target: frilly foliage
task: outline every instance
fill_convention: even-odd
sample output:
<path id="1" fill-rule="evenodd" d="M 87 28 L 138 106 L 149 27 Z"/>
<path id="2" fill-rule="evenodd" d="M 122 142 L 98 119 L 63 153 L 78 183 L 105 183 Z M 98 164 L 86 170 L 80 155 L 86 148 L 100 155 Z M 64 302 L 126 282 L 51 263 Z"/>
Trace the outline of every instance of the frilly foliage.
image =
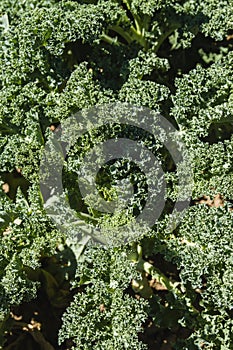
<path id="1" fill-rule="evenodd" d="M 233 267 L 232 225 L 233 175 L 233 60 L 232 49 L 233 11 L 230 2 L 225 0 L 108 0 L 65 1 L 51 0 L 1 0 L 0 7 L 0 169 L 3 188 L 0 193 L 0 345 L 5 343 L 4 332 L 12 308 L 37 296 L 38 289 L 42 286 L 53 299 L 54 279 L 43 270 L 42 259 L 63 253 L 62 248 L 69 244 L 76 256 L 76 269 L 70 274 L 70 265 L 63 266 L 62 281 L 67 278 L 77 292 L 62 318 L 63 323 L 59 333 L 59 341 L 72 340 L 72 349 L 146 349 L 147 345 L 137 335 L 143 332 L 144 321 L 152 320 L 158 332 L 165 329 L 176 330 L 181 326 L 190 331 L 186 339 L 177 339 L 174 349 L 232 349 L 232 321 L 233 303 L 232 295 Z M 180 225 L 172 234 L 165 229 L 172 206 L 178 193 L 177 175 L 175 167 L 166 150 L 147 134 L 136 135 L 160 158 L 167 182 L 167 204 L 159 223 L 139 242 L 119 248 L 76 247 L 70 243 L 64 233 L 59 232 L 46 215 L 39 186 L 39 167 L 45 144 L 55 127 L 73 113 L 92 106 L 108 104 L 117 101 L 126 102 L 138 106 L 148 107 L 161 113 L 177 128 L 191 157 L 194 183 L 191 205 Z M 97 220 L 100 214 L 85 206 L 77 192 L 75 158 L 80 150 L 80 146 L 73 149 L 64 169 L 64 178 L 71 203 L 82 216 L 92 214 Z M 178 269 L 178 276 L 167 276 L 150 258 L 162 255 L 165 263 L 172 262 Z M 212 201 L 218 193 L 224 199 L 218 208 L 199 203 L 202 196 L 209 196 Z M 165 291 L 165 299 L 148 285 L 148 277 L 159 281 Z M 81 142 L 81 152 L 88 151 L 94 135 L 87 135 Z M 101 192 L 112 193 L 108 182 Z M 120 171 L 128 173 L 123 165 Z M 141 179 L 133 167 L 136 178 Z M 202 43 L 207 44 L 201 52 Z"/>
<path id="2" fill-rule="evenodd" d="M 147 315 L 145 309 L 147 304 L 145 300 L 139 302 L 128 294 L 124 292 L 129 285 L 132 279 L 138 276 L 136 269 L 136 263 L 130 262 L 127 256 L 125 249 L 114 249 L 106 251 L 104 248 L 88 248 L 84 254 L 82 265 L 77 268 L 76 275 L 78 281 L 74 282 L 74 286 L 81 286 L 85 285 L 85 289 L 77 295 L 63 317 L 63 325 L 60 332 L 60 341 L 70 338 L 73 340 L 75 345 L 72 349 L 88 349 L 91 347 L 94 349 L 146 349 L 145 345 L 138 341 L 137 332 L 142 331 L 142 324 L 146 319 Z"/>

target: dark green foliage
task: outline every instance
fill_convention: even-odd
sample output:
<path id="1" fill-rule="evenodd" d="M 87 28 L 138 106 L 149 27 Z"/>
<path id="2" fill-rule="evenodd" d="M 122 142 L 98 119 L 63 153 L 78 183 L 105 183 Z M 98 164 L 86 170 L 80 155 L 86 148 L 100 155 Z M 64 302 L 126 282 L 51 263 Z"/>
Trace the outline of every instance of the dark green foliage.
<path id="1" fill-rule="evenodd" d="M 64 322 L 60 334 L 60 341 L 70 338 L 74 341 L 75 349 L 88 349 L 91 347 L 94 349 L 143 349 L 147 347 L 137 340 L 137 332 L 142 330 L 141 325 L 146 319 L 146 313 L 143 309 L 146 305 L 145 301 L 141 300 L 140 303 L 129 295 L 123 292 L 129 285 L 132 278 L 138 275 L 136 268 L 136 263 L 130 262 L 124 249 L 115 249 L 106 251 L 102 248 L 91 248 L 86 250 L 82 264 L 77 269 L 76 276 L 79 282 L 74 282 L 74 286 L 80 285 L 86 285 L 85 289 L 80 293 L 76 295 L 74 300 L 71 304 L 63 318 Z"/>
<path id="2" fill-rule="evenodd" d="M 174 349 L 190 349 L 227 350 L 233 348 L 233 301 L 232 297 L 233 269 L 233 212 L 232 208 L 233 192 L 233 58 L 232 49 L 233 11 L 231 2 L 226 0 L 111 0 L 68 1 L 2 0 L 0 4 L 0 173 L 1 180 L 0 201 L 0 347 L 11 343 L 10 332 L 14 327 L 10 312 L 18 305 L 38 297 L 41 293 L 48 298 L 53 315 L 63 315 L 60 321 L 59 342 L 53 334 L 49 340 L 57 349 L 153 349 L 161 346 L 155 341 L 168 331 L 177 334 L 172 345 Z M 159 221 L 149 233 L 145 231 L 142 240 L 122 247 L 105 249 L 98 246 L 73 241 L 55 227 L 45 212 L 39 184 L 39 167 L 45 144 L 55 127 L 74 113 L 83 109 L 118 101 L 125 102 L 138 106 L 148 107 L 161 113 L 176 127 L 190 153 L 194 182 L 191 205 L 180 225 L 171 233 L 165 228 L 178 193 L 177 174 L 174 164 L 165 148 L 157 144 L 151 136 L 134 130 L 137 138 L 142 140 L 160 159 L 167 183 L 166 205 Z M 102 215 L 83 203 L 75 177 L 77 155 L 84 155 L 104 133 L 115 137 L 117 126 L 113 125 L 110 130 L 106 128 L 85 136 L 70 152 L 64 167 L 64 182 L 71 206 L 76 208 L 80 218 L 97 221 L 107 229 L 120 223 L 130 221 L 132 210 L 127 215 L 120 215 L 111 223 L 108 215 Z M 143 175 L 133 167 L 127 172 L 126 165 L 120 163 L 106 168 L 107 182 L 99 178 L 100 193 L 108 198 L 115 195 L 110 178 L 131 173 L 144 187 L 135 201 L 139 209 L 144 197 L 145 183 Z M 148 339 L 143 333 L 150 322 L 155 326 L 154 340 Z M 122 135 L 129 135 L 132 131 L 121 128 Z M 181 328 L 186 331 L 186 336 L 179 336 Z M 160 290 L 153 287 L 153 281 L 159 284 Z M 218 193 L 221 200 L 216 204 L 215 200 Z M 47 337 L 42 320 L 42 332 Z"/>

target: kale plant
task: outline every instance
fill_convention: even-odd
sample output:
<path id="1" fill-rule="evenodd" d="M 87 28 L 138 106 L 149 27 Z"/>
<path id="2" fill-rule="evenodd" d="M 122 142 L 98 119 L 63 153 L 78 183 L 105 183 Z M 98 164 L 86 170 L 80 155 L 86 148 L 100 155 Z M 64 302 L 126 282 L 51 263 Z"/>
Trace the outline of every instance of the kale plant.
<path id="1" fill-rule="evenodd" d="M 233 346 L 233 299 L 232 294 L 233 272 L 233 201 L 233 12 L 231 0 L 85 0 L 81 1 L 63 0 L 2 0 L 0 4 L 0 173 L 0 345 L 2 349 L 37 349 L 164 349 L 165 343 L 173 349 L 231 350 Z M 134 209 L 114 217 L 99 212 L 85 203 L 79 190 L 76 173 L 78 161 L 100 140 L 116 137 L 132 137 L 143 142 L 150 151 L 157 156 L 163 170 L 167 188 L 165 208 L 156 224 L 135 241 L 116 247 L 103 247 L 93 242 L 76 241 L 54 224 L 45 209 L 40 184 L 40 166 L 46 144 L 59 125 L 75 113 L 96 106 L 108 106 L 117 102 L 150 109 L 163 115 L 176 129 L 188 152 L 192 164 L 193 187 L 190 205 L 179 225 L 171 232 L 167 227 L 179 190 L 177 167 L 167 149 L 156 141 L 149 132 L 114 124 L 85 134 L 70 150 L 64 162 L 63 181 L 69 205 L 75 209 L 80 220 L 100 225 L 110 231 L 131 221 L 146 203 L 146 175 L 134 164 L 120 160 L 108 164 L 98 173 L 97 184 L 101 197 L 110 202 L 116 196 L 113 179 L 131 178 L 135 194 Z M 51 315 L 42 314 L 45 302 Z"/>

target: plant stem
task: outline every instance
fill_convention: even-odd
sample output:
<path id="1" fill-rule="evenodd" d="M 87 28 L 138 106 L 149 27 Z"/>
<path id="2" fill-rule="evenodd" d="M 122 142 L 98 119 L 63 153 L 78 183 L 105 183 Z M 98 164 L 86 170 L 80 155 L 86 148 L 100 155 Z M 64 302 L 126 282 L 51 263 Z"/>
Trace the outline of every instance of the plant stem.
<path id="1" fill-rule="evenodd" d="M 114 31 L 119 34 L 122 38 L 124 38 L 127 43 L 130 44 L 133 40 L 129 33 L 127 32 L 122 28 L 119 26 L 115 25 L 109 28 L 109 29 Z"/>
<path id="2" fill-rule="evenodd" d="M 118 40 L 118 38 L 117 37 L 113 38 L 104 33 L 101 36 L 101 40 L 102 40 L 112 45 L 112 44 L 118 46 L 122 45 L 121 44 Z"/>
<path id="3" fill-rule="evenodd" d="M 130 28 L 130 29 L 132 32 L 133 37 L 143 48 L 148 49 L 148 44 L 146 40 L 142 34 L 143 33 L 139 33 L 132 25 Z"/>
<path id="4" fill-rule="evenodd" d="M 160 36 L 159 40 L 158 40 L 156 45 L 153 46 L 153 49 L 155 53 L 157 52 L 162 44 L 166 39 L 168 36 L 172 34 L 174 30 L 179 28 L 179 26 L 175 25 L 177 26 L 174 26 L 170 28 Z"/>

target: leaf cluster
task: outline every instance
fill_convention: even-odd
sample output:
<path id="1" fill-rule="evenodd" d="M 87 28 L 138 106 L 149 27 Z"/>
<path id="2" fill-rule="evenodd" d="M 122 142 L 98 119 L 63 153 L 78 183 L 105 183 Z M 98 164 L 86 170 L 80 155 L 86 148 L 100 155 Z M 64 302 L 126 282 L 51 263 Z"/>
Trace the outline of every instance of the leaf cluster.
<path id="1" fill-rule="evenodd" d="M 60 348 L 67 339 L 72 339 L 71 349 L 146 349 L 146 342 L 141 341 L 144 324 L 152 322 L 156 329 L 156 336 L 165 330 L 175 332 L 182 327 L 190 332 L 186 339 L 177 338 L 172 346 L 177 349 L 232 349 L 232 265 L 233 135 L 233 101 L 232 8 L 228 0 L 125 0 L 47 1 L 23 0 L 17 1 L 3 0 L 0 4 L 0 173 L 1 180 L 0 205 L 0 311 L 2 344 L 12 308 L 36 297 L 41 284 L 52 300 L 58 286 L 55 280 L 43 270 L 42 259 L 73 250 L 72 259 L 67 257 L 67 266 L 61 268 L 62 280 L 72 282 L 76 295 L 64 314 L 59 334 Z M 77 215 L 85 220 L 98 220 L 107 229 L 128 222 L 145 200 L 145 175 L 133 166 L 120 161 L 103 169 L 98 184 L 100 194 L 109 200 L 114 197 L 113 179 L 133 178 L 137 195 L 134 203 L 137 210 L 116 216 L 113 222 L 108 214 L 104 216 L 85 204 L 77 187 L 77 158 L 85 155 L 97 141 L 103 140 L 104 131 L 110 137 L 134 134 L 135 139 L 143 142 L 151 152 L 158 156 L 167 183 L 166 204 L 160 219 L 149 234 L 145 229 L 141 241 L 129 246 L 105 249 L 94 246 L 75 245 L 55 227 L 46 214 L 39 184 L 39 169 L 45 144 L 60 122 L 67 120 L 72 114 L 93 106 L 107 105 L 117 101 L 150 108 L 161 113 L 172 123 L 183 140 L 191 159 L 194 185 L 191 205 L 179 227 L 172 233 L 167 231 L 167 224 L 179 191 L 177 168 L 165 148 L 157 143 L 150 133 L 124 127 L 115 124 L 86 135 L 71 149 L 64 166 L 64 183 L 71 206 L 76 207 Z M 219 193 L 223 201 L 218 209 L 199 202 L 203 196 L 214 198 Z M 162 256 L 164 265 L 171 264 L 177 271 L 172 275 L 159 264 L 158 256 Z M 54 304 L 65 304 L 62 292 Z M 163 292 L 153 287 L 153 280 L 158 283 Z"/>

